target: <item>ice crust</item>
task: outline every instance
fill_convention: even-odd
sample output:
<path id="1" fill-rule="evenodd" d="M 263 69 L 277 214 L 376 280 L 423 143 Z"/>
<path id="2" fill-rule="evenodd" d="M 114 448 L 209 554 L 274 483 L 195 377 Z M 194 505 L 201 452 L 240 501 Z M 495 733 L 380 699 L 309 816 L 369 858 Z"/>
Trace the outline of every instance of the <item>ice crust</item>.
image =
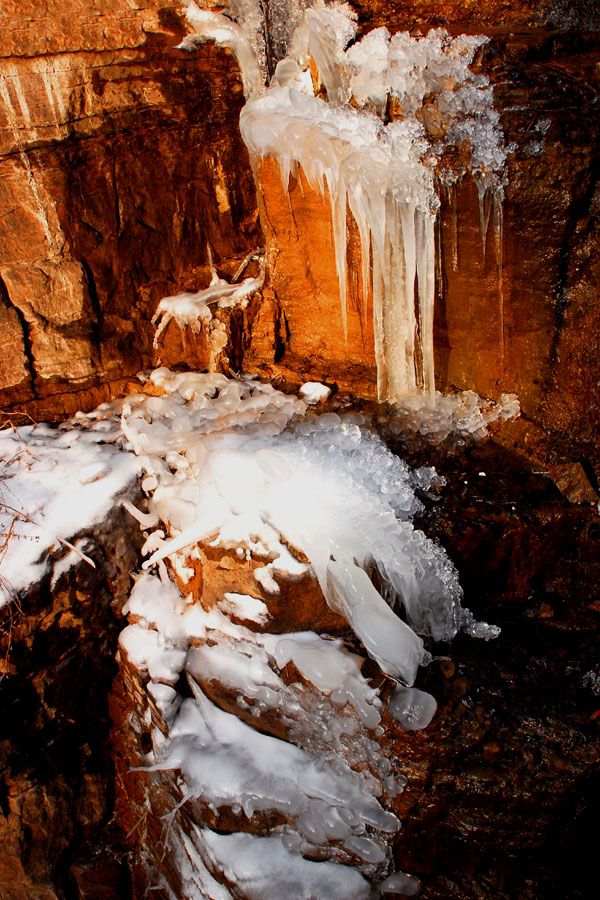
<path id="1" fill-rule="evenodd" d="M 477 49 L 488 40 L 485 36 L 451 36 L 442 29 L 433 29 L 424 37 L 416 38 L 403 31 L 392 36 L 382 27 L 353 42 L 357 32 L 356 15 L 348 4 L 316 0 L 299 15 L 305 3 L 282 3 L 263 21 L 263 34 L 268 34 L 278 10 L 286 8 L 285 29 L 298 22 L 286 57 L 279 61 L 266 91 L 253 90 L 240 117 L 241 132 L 255 164 L 263 156 L 278 159 L 284 190 L 301 169 L 313 189 L 329 197 L 343 328 L 347 340 L 347 209 L 355 219 L 361 240 L 361 270 L 366 322 L 368 297 L 372 296 L 379 399 L 393 401 L 420 390 L 433 402 L 434 388 L 433 349 L 433 314 L 435 290 L 435 219 L 439 205 L 438 184 L 450 185 L 469 171 L 474 174 L 484 205 L 501 202 L 506 149 L 488 79 L 470 70 Z M 260 18 L 260 5 L 247 0 L 230 8 L 242 31 L 251 39 Z M 395 109 L 393 121 L 387 122 L 389 107 Z M 197 29 L 197 19 L 189 15 L 190 27 Z M 245 55 L 239 54 L 240 67 L 245 68 Z"/>
<path id="2" fill-rule="evenodd" d="M 412 470 L 392 454 L 360 413 L 308 412 L 306 403 L 248 377 L 230 379 L 217 373 L 173 373 L 163 367 L 147 375 L 154 395 L 134 394 L 78 418 L 132 450 L 139 458 L 148 499 L 147 512 L 125 504 L 146 532 L 144 572 L 138 576 L 125 609 L 130 623 L 120 637 L 120 653 L 149 680 L 148 690 L 167 727 L 155 730 L 150 774 L 170 770 L 181 772 L 181 805 L 195 799 L 217 810 L 228 807 L 249 817 L 278 814 L 280 846 L 302 864 L 301 853 L 360 866 L 356 884 L 371 889 L 362 876 L 378 881 L 389 872 L 389 837 L 399 823 L 380 803 L 399 794 L 405 782 L 396 760 L 381 748 L 383 700 L 361 673 L 362 659 L 341 643 L 309 632 L 279 635 L 253 632 L 250 627 L 268 623 L 268 590 L 279 590 L 279 581 L 315 573 L 330 605 L 344 615 L 366 649 L 384 671 L 401 683 L 392 693 L 387 709 L 406 731 L 426 726 L 435 712 L 435 701 L 427 693 L 410 688 L 419 665 L 428 661 L 421 634 L 448 641 L 461 626 L 486 638 L 494 631 L 460 607 L 461 593 L 455 570 L 443 551 L 414 529 L 411 520 L 421 507 L 414 489 L 428 489 L 436 477 L 433 469 Z M 257 596 L 229 592 L 209 610 L 180 593 L 164 566 L 167 559 L 183 585 L 192 574 L 197 542 L 234 550 L 239 557 L 258 560 Z M 247 723 L 274 714 L 285 729 L 288 741 L 258 732 Z M 218 689 L 237 699 L 243 721 L 216 706 L 203 692 Z M 219 867 L 203 847 L 197 884 Z M 182 674 L 188 677 L 194 696 L 185 700 L 175 691 Z M 190 853 L 200 852 L 188 833 L 181 867 L 188 873 Z M 378 593 L 370 576 L 376 571 L 383 594 Z M 313 896 L 329 898 L 328 887 Z"/>
<path id="3" fill-rule="evenodd" d="M 329 604 L 347 619 L 369 652 L 386 673 L 410 686 L 425 655 L 421 635 L 430 635 L 436 640 L 449 640 L 459 627 L 461 590 L 455 570 L 443 551 L 412 526 L 410 519 L 421 508 L 412 488 L 428 475 L 411 473 L 407 465 L 388 451 L 377 435 L 356 423 L 356 415 L 308 414 L 293 420 L 307 409 L 303 402 L 250 379 L 231 380 L 217 374 L 172 373 L 159 368 L 149 378 L 167 392 L 161 397 L 133 395 L 120 403 L 121 429 L 138 456 L 152 490 L 150 513 L 163 524 L 147 538 L 145 570 L 204 540 L 216 546 L 243 550 L 266 561 L 257 572 L 263 588 L 278 591 L 277 576 L 300 577 L 307 566 L 294 557 L 289 546 L 305 554 Z M 375 588 L 367 573 L 376 569 L 387 600 L 403 609 L 406 621 L 399 619 Z M 142 514 L 143 526 L 153 521 Z"/>
<path id="4" fill-rule="evenodd" d="M 363 832 L 365 824 L 387 833 L 395 833 L 399 822 L 393 814 L 384 810 L 374 796 L 365 791 L 360 776 L 347 767 L 341 773 L 292 744 L 259 732 L 229 713 L 223 711 L 205 697 L 200 688 L 193 683 L 195 698 L 184 700 L 169 735 L 164 757 L 153 769 L 176 769 L 182 772 L 188 794 L 214 806 L 240 806 L 249 818 L 257 812 L 275 811 L 292 820 L 307 840 L 317 844 L 340 840 L 343 845 L 357 829 Z M 385 854 L 373 840 L 373 850 L 383 861 Z"/>
<path id="5" fill-rule="evenodd" d="M 384 412 L 378 418 L 378 425 L 386 435 L 393 436 L 412 435 L 417 434 L 434 444 L 440 444 L 449 439 L 455 443 L 482 439 L 489 434 L 490 426 L 512 420 L 520 415 L 520 404 L 516 395 L 503 393 L 497 402 L 482 398 L 473 391 L 465 391 L 454 394 L 443 395 L 436 391 L 434 406 L 430 405 L 422 396 L 414 395 L 407 397 Z"/>
<path id="6" fill-rule="evenodd" d="M 345 649 L 340 640 L 326 640 L 311 632 L 277 635 L 255 633 L 233 622 L 217 608 L 207 610 L 185 601 L 175 586 L 147 573 L 139 577 L 126 607 L 131 623 L 121 635 L 120 649 L 130 663 L 151 678 L 147 688 L 168 727 L 168 737 L 155 731 L 152 772 L 176 769 L 184 775 L 182 804 L 193 797 L 215 808 L 223 806 L 243 810 L 246 816 L 276 811 L 288 822 L 281 830 L 288 850 L 318 852 L 324 857 L 343 861 L 358 860 L 366 874 L 374 874 L 388 857 L 388 837 L 398 826 L 397 818 L 382 808 L 378 799 L 384 790 L 392 796 L 402 790 L 404 779 L 395 777 L 394 766 L 372 735 L 379 732 L 381 701 L 360 672 L 361 659 Z M 238 696 L 238 704 L 252 715 L 276 710 L 292 743 L 261 734 L 209 701 L 199 685 L 212 682 Z M 195 698 L 182 701 L 172 687 L 183 671 L 187 672 Z M 305 681 L 285 684 L 279 670 L 292 660 Z"/>
<path id="7" fill-rule="evenodd" d="M 365 900 L 372 896 L 371 887 L 358 870 L 325 862 L 313 862 L 289 851 L 281 836 L 257 837 L 247 834 L 224 835 L 204 830 L 200 833 L 207 851 L 216 867 L 222 870 L 229 881 L 239 886 L 249 900 L 347 900 Z"/>
<path id="8" fill-rule="evenodd" d="M 84 554 L 78 541 L 74 549 L 70 541 L 80 532 L 102 522 L 114 504 L 115 498 L 135 481 L 139 468 L 138 462 L 131 454 L 124 454 L 111 444 L 105 443 L 106 433 L 104 424 L 86 430 L 50 427 L 45 423 L 0 431 L 0 461 L 2 472 L 0 483 L 0 545 L 7 539 L 6 551 L 0 561 L 0 606 L 6 604 L 19 592 L 42 577 L 49 567 L 48 553 L 63 546 L 66 550 L 65 559 L 55 563 L 53 576 L 55 582 L 66 568 L 80 561 Z"/>
<path id="9" fill-rule="evenodd" d="M 207 334 L 211 354 L 208 369 L 215 372 L 219 353 L 225 348 L 227 341 L 227 333 L 224 323 L 213 317 L 211 306 L 216 304 L 219 308 L 246 307 L 251 295 L 262 288 L 264 280 L 264 268 L 262 264 L 259 276 L 246 278 L 239 284 L 222 279 L 218 274 L 213 264 L 211 251 L 209 245 L 208 254 L 211 271 L 211 279 L 208 287 L 197 292 L 181 292 L 176 295 L 163 298 L 159 303 L 152 320 L 153 324 L 157 325 L 153 342 L 154 349 L 159 349 L 161 335 L 173 319 L 181 330 L 189 326 L 193 333 L 199 333 L 203 328 Z"/>

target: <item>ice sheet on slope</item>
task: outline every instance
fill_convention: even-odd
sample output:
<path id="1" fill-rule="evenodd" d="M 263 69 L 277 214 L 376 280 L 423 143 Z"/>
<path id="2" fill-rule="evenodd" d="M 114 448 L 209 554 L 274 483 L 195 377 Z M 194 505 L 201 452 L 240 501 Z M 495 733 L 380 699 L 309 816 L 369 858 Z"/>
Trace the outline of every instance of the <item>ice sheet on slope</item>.
<path id="1" fill-rule="evenodd" d="M 376 798 L 365 790 L 360 776 L 340 761 L 335 768 L 292 744 L 258 732 L 234 716 L 221 710 L 208 700 L 199 687 L 192 682 L 195 698 L 184 700 L 170 731 L 168 741 L 155 752 L 159 760 L 150 770 L 179 769 L 184 776 L 186 793 L 215 806 L 240 806 L 249 818 L 256 812 L 277 811 L 294 825 L 307 841 L 317 844 L 339 841 L 342 847 L 356 834 L 363 833 L 365 824 L 385 833 L 394 833 L 399 825 L 396 816 L 382 809 Z M 379 858 L 372 861 L 381 862 L 385 855 L 374 840 L 371 852 Z"/>
<path id="2" fill-rule="evenodd" d="M 200 835 L 216 869 L 222 870 L 229 883 L 237 884 L 249 900 L 317 900 L 367 900 L 371 895 L 371 887 L 358 870 L 326 862 L 312 862 L 287 850 L 282 836 L 257 837 L 246 834 L 223 835 L 204 829 Z"/>
<path id="3" fill-rule="evenodd" d="M 85 431 L 76 427 L 57 429 L 40 424 L 0 432 L 0 463 L 3 469 L 0 484 L 0 533 L 9 536 L 5 553 L 0 564 L 0 606 L 9 601 L 13 592 L 18 592 L 43 576 L 48 565 L 47 553 L 65 541 L 101 522 L 113 507 L 115 498 L 132 484 L 139 470 L 139 461 L 131 454 L 123 453 L 111 444 L 102 443 L 106 436 L 103 424 Z"/>
<path id="4" fill-rule="evenodd" d="M 178 392 L 123 407 L 122 427 L 148 470 L 158 479 L 151 504 L 169 528 L 171 537 L 154 540 L 146 568 L 202 539 L 229 547 L 240 547 L 273 559 L 270 571 L 293 570 L 295 563 L 284 543 L 288 543 L 308 555 L 328 602 L 342 610 L 383 670 L 411 684 L 423 655 L 422 643 L 385 605 L 362 570 L 375 565 L 389 593 L 403 604 L 410 625 L 439 639 L 452 637 L 457 628 L 460 590 L 454 569 L 443 552 L 406 522 L 418 508 L 408 467 L 389 452 L 378 438 L 355 423 L 331 413 L 306 418 L 284 430 L 293 415 L 306 406 L 254 381 L 235 381 L 209 376 L 171 376 L 161 369 L 152 376 L 155 382 L 181 386 L 189 398 L 186 403 Z M 396 634 L 396 650 L 390 636 Z M 368 608 L 379 612 L 369 617 Z"/>

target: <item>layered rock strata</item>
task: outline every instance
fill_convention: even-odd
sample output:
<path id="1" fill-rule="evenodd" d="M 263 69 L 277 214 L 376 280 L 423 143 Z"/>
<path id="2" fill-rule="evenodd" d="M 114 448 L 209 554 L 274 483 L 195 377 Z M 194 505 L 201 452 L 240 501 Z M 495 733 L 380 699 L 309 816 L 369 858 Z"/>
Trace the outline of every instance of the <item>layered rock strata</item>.
<path id="1" fill-rule="evenodd" d="M 125 377 L 151 364 L 153 356 L 151 319 L 160 298 L 178 289 L 202 287 L 209 240 L 217 260 L 241 257 L 258 244 L 253 183 L 236 122 L 243 99 L 237 66 L 228 54 L 207 46 L 192 53 L 175 48 L 185 34 L 179 3 L 157 0 L 133 4 L 119 0 L 101 3 L 2 4 L 0 75 L 0 207 L 4 224 L 0 241 L 0 407 L 23 405 L 38 418 L 60 418 L 83 407 L 91 407 L 122 389 Z M 204 365 L 201 347 L 197 365 Z"/>

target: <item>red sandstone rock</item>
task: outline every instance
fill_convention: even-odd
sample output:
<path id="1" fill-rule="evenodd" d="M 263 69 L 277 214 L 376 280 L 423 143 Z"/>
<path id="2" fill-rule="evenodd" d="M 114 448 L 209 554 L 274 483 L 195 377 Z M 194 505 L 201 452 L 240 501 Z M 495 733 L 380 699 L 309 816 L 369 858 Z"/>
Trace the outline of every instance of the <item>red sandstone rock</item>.
<path id="1" fill-rule="evenodd" d="M 202 289 L 207 240 L 211 242 L 216 260 L 239 257 L 258 244 L 253 183 L 236 121 L 243 99 L 238 69 L 229 53 L 208 44 L 191 53 L 174 48 L 184 34 L 180 5 L 169 0 L 148 0 L 133 7 L 125 0 L 108 0 L 98 5 L 70 0 L 40 4 L 4 3 L 0 20 L 0 212 L 3 222 L 0 246 L 0 406 L 27 402 L 29 411 L 40 417 L 61 417 L 81 407 L 96 405 L 100 390 L 119 392 L 123 377 L 153 364 L 151 319 L 159 299 L 178 290 Z M 188 351 L 188 364 L 205 365 L 201 347 L 198 358 Z"/>

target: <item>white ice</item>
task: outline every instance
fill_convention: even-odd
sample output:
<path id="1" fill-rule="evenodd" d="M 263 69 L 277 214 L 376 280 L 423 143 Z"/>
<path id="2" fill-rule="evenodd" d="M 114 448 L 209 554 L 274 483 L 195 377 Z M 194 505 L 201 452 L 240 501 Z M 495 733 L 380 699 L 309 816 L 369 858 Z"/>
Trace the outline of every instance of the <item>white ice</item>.
<path id="1" fill-rule="evenodd" d="M 443 551 L 413 528 L 408 520 L 420 508 L 413 491 L 413 474 L 373 433 L 334 413 L 306 417 L 287 427 L 294 415 L 305 411 L 305 405 L 253 380 L 225 380 L 214 375 L 187 377 L 158 370 L 151 380 L 168 388 L 171 393 L 120 405 L 122 429 L 157 484 L 152 495 L 152 508 L 164 524 L 155 538 L 148 538 L 146 570 L 203 540 L 227 548 L 241 548 L 266 561 L 256 572 L 261 585 L 270 593 L 280 590 L 276 578 L 301 577 L 307 567 L 290 553 L 290 546 L 306 554 L 329 604 L 344 615 L 384 671 L 410 685 L 424 656 L 423 643 L 414 631 L 441 639 L 451 639 L 459 624 L 460 589 L 455 571 Z M 388 598 L 403 607 L 408 624 L 397 618 L 375 589 L 366 571 L 377 568 Z M 175 390 L 177 384 L 186 392 L 187 401 Z"/>
<path id="2" fill-rule="evenodd" d="M 327 862 L 313 862 L 287 850 L 283 838 L 278 835 L 259 837 L 242 833 L 227 835 L 220 834 L 204 829 L 201 833 L 203 841 L 216 869 L 220 869 L 231 883 L 237 884 L 249 900 L 350 900 L 367 900 L 371 895 L 371 886 L 356 869 Z"/>
<path id="3" fill-rule="evenodd" d="M 193 682 L 195 698 L 184 700 L 170 732 L 165 758 L 154 765 L 153 770 L 179 769 L 183 774 L 189 794 L 214 805 L 240 805 L 249 818 L 256 812 L 277 811 L 296 823 L 308 841 L 319 843 L 340 839 L 335 827 L 322 822 L 318 835 L 316 828 L 323 804 L 343 812 L 343 820 L 346 824 L 343 840 L 350 838 L 355 829 L 362 830 L 365 824 L 387 833 L 394 833 L 399 825 L 394 815 L 382 809 L 376 798 L 363 789 L 361 778 L 348 767 L 340 774 L 332 767 L 316 760 L 312 755 L 289 743 L 258 732 L 234 716 L 218 709 Z"/>
<path id="4" fill-rule="evenodd" d="M 104 443 L 106 432 L 103 425 L 92 425 L 86 430 L 79 428 L 55 428 L 42 424 L 0 431 L 0 545 L 6 541 L 6 548 L 0 560 L 0 606 L 43 576 L 49 566 L 48 553 L 63 546 L 72 551 L 66 555 L 70 564 L 82 559 L 82 550 L 72 550 L 71 540 L 80 533 L 103 521 L 115 504 L 116 498 L 134 483 L 139 470 L 139 462 L 133 455 L 121 452 L 112 444 Z M 59 575 L 62 569 L 59 563 L 54 575 Z"/>
<path id="5" fill-rule="evenodd" d="M 434 402 L 433 315 L 435 291 L 435 218 L 439 205 L 434 176 L 448 184 L 464 175 L 465 163 L 454 169 L 443 162 L 447 148 L 471 148 L 468 170 L 494 187 L 496 197 L 501 197 L 506 150 L 488 79 L 470 71 L 476 50 L 489 39 L 484 36 L 451 36 L 442 29 L 433 29 L 423 38 L 402 31 L 392 36 L 382 27 L 353 42 L 357 30 L 356 15 L 349 4 L 314 1 L 299 20 L 297 4 L 292 18 L 298 23 L 286 58 L 280 60 L 266 92 L 254 91 L 240 117 L 241 131 L 254 162 L 267 155 L 279 161 L 284 189 L 300 167 L 312 188 L 329 198 L 343 329 L 347 337 L 347 208 L 355 219 L 361 240 L 364 319 L 371 296 L 379 398 L 395 400 L 420 390 Z M 383 122 L 391 100 L 401 112 L 388 125 Z M 257 5 L 244 0 L 253 10 L 247 36 L 256 28 Z M 315 83 L 311 80 L 311 62 L 319 73 Z M 314 95 L 322 84 L 327 99 Z M 246 66 L 245 51 L 239 55 L 242 69 Z M 194 19 L 188 15 L 191 27 L 198 27 Z M 225 46 L 234 46 L 226 35 Z"/>
<path id="6" fill-rule="evenodd" d="M 331 389 L 325 385 L 318 382 L 307 382 L 300 387 L 300 395 L 305 402 L 310 405 L 316 404 L 327 400 L 331 394 Z"/>

